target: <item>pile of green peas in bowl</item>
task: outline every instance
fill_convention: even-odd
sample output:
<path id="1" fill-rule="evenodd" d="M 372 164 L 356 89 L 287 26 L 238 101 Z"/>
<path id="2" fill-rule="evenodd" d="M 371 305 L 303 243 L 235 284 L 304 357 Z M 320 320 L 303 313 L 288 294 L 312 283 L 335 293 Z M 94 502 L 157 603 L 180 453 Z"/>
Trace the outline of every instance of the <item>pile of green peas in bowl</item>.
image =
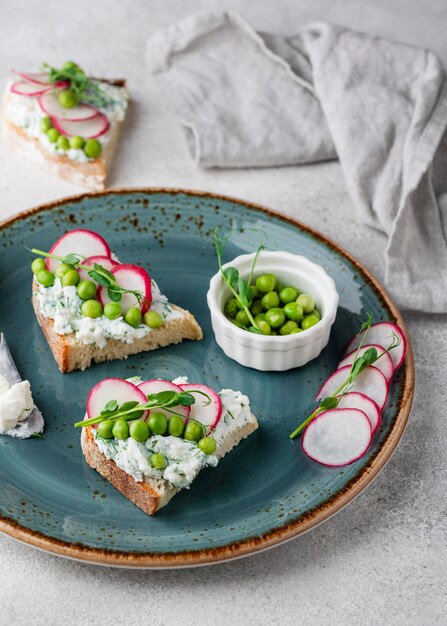
<path id="1" fill-rule="evenodd" d="M 52 287 L 59 278 L 62 287 L 75 287 L 77 294 L 81 301 L 80 310 L 81 316 L 93 319 L 104 317 L 109 320 L 115 320 L 121 318 L 129 325 L 135 328 L 142 324 L 152 329 L 160 328 L 164 323 L 164 319 L 158 312 L 150 310 L 143 315 L 140 309 L 136 307 L 130 307 L 124 313 L 119 302 L 109 302 L 104 306 L 97 298 L 98 286 L 94 281 L 86 279 L 82 280 L 75 266 L 60 262 L 54 273 L 47 270 L 44 259 L 38 258 L 31 263 L 31 269 L 38 283 L 44 287 Z"/>
<path id="2" fill-rule="evenodd" d="M 318 323 L 321 318 L 321 314 L 315 304 L 314 298 L 309 293 L 302 293 L 297 286 L 281 284 L 274 274 L 267 273 L 258 276 L 253 284 L 249 289 L 249 313 L 243 308 L 237 298 L 233 297 L 226 301 L 224 308 L 225 315 L 232 323 L 244 330 L 251 332 L 260 331 L 263 335 L 272 336 L 276 335 L 285 336 L 303 332 Z"/>
<path id="3" fill-rule="evenodd" d="M 140 443 L 145 443 L 152 435 L 181 437 L 187 441 L 194 442 L 204 454 L 211 455 L 215 453 L 217 445 L 215 439 L 207 435 L 205 426 L 198 421 L 190 420 L 185 424 L 181 416 L 177 415 L 166 416 L 163 412 L 152 411 L 147 420 L 137 419 L 129 422 L 123 419 L 112 420 L 108 419 L 101 422 L 97 429 L 97 437 L 108 440 L 114 439 L 121 440 L 126 440 L 130 437 Z M 158 453 L 152 453 L 149 460 L 152 467 L 159 470 L 165 469 L 168 464 L 167 459 Z"/>

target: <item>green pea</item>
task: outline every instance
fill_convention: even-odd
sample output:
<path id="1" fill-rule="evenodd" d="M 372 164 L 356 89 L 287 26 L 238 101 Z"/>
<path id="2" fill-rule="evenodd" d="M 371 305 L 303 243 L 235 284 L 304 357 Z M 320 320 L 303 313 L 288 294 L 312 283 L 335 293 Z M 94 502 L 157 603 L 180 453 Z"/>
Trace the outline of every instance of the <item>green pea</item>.
<path id="1" fill-rule="evenodd" d="M 271 328 L 268 322 L 264 320 L 260 320 L 258 323 L 259 330 L 260 330 L 263 335 L 270 335 L 271 333 Z"/>
<path id="2" fill-rule="evenodd" d="M 59 264 L 56 268 L 55 272 L 56 276 L 60 278 L 68 272 L 74 270 L 74 266 L 64 263 L 59 263 Z"/>
<path id="3" fill-rule="evenodd" d="M 83 302 L 81 306 L 81 312 L 84 317 L 92 318 L 93 319 L 101 317 L 103 310 L 101 303 L 94 299 L 90 299 Z"/>
<path id="4" fill-rule="evenodd" d="M 202 438 L 204 433 L 204 429 L 202 425 L 197 422 L 193 421 L 189 421 L 186 425 L 183 436 L 185 440 L 192 441 L 197 441 Z"/>
<path id="5" fill-rule="evenodd" d="M 258 297 L 259 293 L 259 292 L 256 286 L 255 285 L 251 285 L 248 289 L 248 291 L 247 295 L 249 300 L 251 301 Z"/>
<path id="6" fill-rule="evenodd" d="M 217 445 L 215 440 L 211 437 L 204 437 L 206 438 L 201 438 L 198 442 L 198 447 L 207 455 L 213 455 L 216 450 Z"/>
<path id="7" fill-rule="evenodd" d="M 69 286 L 75 286 L 80 282 L 80 278 L 79 273 L 75 270 L 74 269 L 68 271 L 62 275 L 61 282 L 64 287 Z"/>
<path id="8" fill-rule="evenodd" d="M 243 326 L 247 326 L 250 322 L 249 318 L 245 310 L 240 310 L 236 315 L 236 321 L 243 325 Z"/>
<path id="9" fill-rule="evenodd" d="M 52 143 L 56 143 L 60 135 L 58 131 L 54 128 L 50 128 L 46 133 L 49 141 Z"/>
<path id="10" fill-rule="evenodd" d="M 284 288 L 280 291 L 279 296 L 280 299 L 283 304 L 287 304 L 292 302 L 296 300 L 298 296 L 298 292 L 297 291 L 294 287 L 289 286 Z"/>
<path id="11" fill-rule="evenodd" d="M 257 323 L 261 321 L 265 321 L 265 313 L 257 313 L 259 314 L 255 315 L 254 319 L 256 322 Z"/>
<path id="12" fill-rule="evenodd" d="M 317 316 L 313 315 L 308 315 L 302 320 L 301 325 L 302 329 L 305 330 L 309 329 L 320 321 Z"/>
<path id="13" fill-rule="evenodd" d="M 240 328 L 244 330 L 246 330 L 246 326 L 239 322 L 240 321 L 234 320 L 230 320 L 233 324 Z"/>
<path id="14" fill-rule="evenodd" d="M 41 258 L 38 258 L 34 259 L 31 265 L 32 273 L 37 274 L 41 271 L 46 269 L 46 267 L 45 260 Z"/>
<path id="15" fill-rule="evenodd" d="M 252 304 L 250 308 L 252 315 L 255 316 L 263 312 L 264 310 L 263 306 L 262 305 L 261 300 L 255 300 Z"/>
<path id="16" fill-rule="evenodd" d="M 69 140 L 69 142 L 70 148 L 75 149 L 82 149 L 84 145 L 84 140 L 82 137 L 78 136 L 72 136 Z"/>
<path id="17" fill-rule="evenodd" d="M 83 300 L 87 300 L 94 299 L 96 295 L 97 289 L 96 285 L 93 281 L 89 280 L 83 280 L 78 283 L 76 291 L 79 297 Z"/>
<path id="18" fill-rule="evenodd" d="M 144 420 L 138 419 L 130 423 L 129 432 L 131 437 L 135 440 L 139 442 L 145 442 L 149 438 L 150 434 L 150 430 L 148 425 Z"/>
<path id="19" fill-rule="evenodd" d="M 298 297 L 296 301 L 303 309 L 304 313 L 308 314 L 309 313 L 315 308 L 315 304 L 314 300 L 312 296 L 308 294 L 303 293 L 298 296 Z"/>
<path id="20" fill-rule="evenodd" d="M 122 314 L 121 305 L 117 302 L 109 302 L 104 306 L 104 310 L 103 311 L 104 315 L 107 319 L 112 320 L 116 319 L 122 316 Z"/>
<path id="21" fill-rule="evenodd" d="M 235 318 L 237 313 L 239 312 L 240 308 L 239 304 L 236 298 L 231 298 L 225 303 L 224 308 L 224 312 L 226 316 L 231 318 Z"/>
<path id="22" fill-rule="evenodd" d="M 291 330 L 289 334 L 291 335 L 293 334 L 297 334 L 303 332 L 303 329 L 298 327 L 296 328 Z"/>
<path id="23" fill-rule="evenodd" d="M 167 461 L 162 455 L 157 453 L 153 453 L 150 458 L 150 462 L 151 466 L 155 469 L 162 470 L 166 468 L 167 466 Z"/>
<path id="24" fill-rule="evenodd" d="M 275 291 L 279 294 L 285 287 L 284 285 L 278 282 L 277 283 L 275 287 Z"/>
<path id="25" fill-rule="evenodd" d="M 125 322 L 134 328 L 138 326 L 142 323 L 142 315 L 141 310 L 135 307 L 131 307 L 125 312 L 124 317 Z"/>
<path id="26" fill-rule="evenodd" d="M 164 325 L 164 321 L 162 316 L 158 312 L 154 311 L 148 311 L 144 316 L 144 322 L 149 328 L 154 329 L 159 328 Z"/>
<path id="27" fill-rule="evenodd" d="M 280 335 L 286 335 L 290 334 L 292 330 L 298 328 L 298 325 L 295 321 L 289 320 L 282 325 L 279 330 Z"/>
<path id="28" fill-rule="evenodd" d="M 320 319 L 321 319 L 321 314 L 317 308 L 316 310 L 316 308 L 311 311 L 312 316 L 313 315 L 314 315 Z"/>
<path id="29" fill-rule="evenodd" d="M 42 285 L 46 287 L 51 287 L 54 283 L 55 277 L 53 273 L 46 270 L 40 270 L 36 276 L 37 281 Z"/>
<path id="30" fill-rule="evenodd" d="M 66 136 L 60 135 L 58 138 L 57 143 L 57 147 L 62 150 L 66 152 L 69 148 L 69 141 Z"/>
<path id="31" fill-rule="evenodd" d="M 168 434 L 177 437 L 181 437 L 183 434 L 185 426 L 183 419 L 177 415 L 171 415 L 168 421 Z"/>
<path id="32" fill-rule="evenodd" d="M 270 292 L 274 290 L 277 282 L 276 277 L 272 274 L 265 274 L 257 277 L 255 285 L 259 292 L 266 293 Z"/>
<path id="33" fill-rule="evenodd" d="M 65 63 L 62 68 L 64 70 L 75 71 L 83 74 L 84 73 L 78 65 L 72 61 L 69 61 Z"/>
<path id="34" fill-rule="evenodd" d="M 283 307 L 284 312 L 287 318 L 294 321 L 300 321 L 304 315 L 302 307 L 296 302 L 290 302 Z"/>
<path id="35" fill-rule="evenodd" d="M 127 439 L 129 436 L 129 426 L 126 420 L 122 419 L 119 419 L 114 422 L 112 431 L 113 435 L 116 439 L 123 440 Z"/>
<path id="36" fill-rule="evenodd" d="M 270 291 L 263 296 L 261 300 L 262 305 L 265 311 L 279 306 L 280 302 L 278 294 L 274 291 Z"/>
<path id="37" fill-rule="evenodd" d="M 156 435 L 163 435 L 166 433 L 168 426 L 168 422 L 165 414 L 160 412 L 155 411 L 150 414 L 148 422 L 149 427 L 152 433 Z"/>
<path id="38" fill-rule="evenodd" d="M 112 420 L 105 420 L 99 424 L 97 432 L 99 436 L 103 438 L 104 439 L 112 439 L 114 435 L 113 434 L 114 421 Z"/>
<path id="39" fill-rule="evenodd" d="M 69 89 L 65 89 L 59 93 L 58 100 L 62 107 L 67 108 L 72 108 L 76 106 L 79 102 L 79 98 L 75 92 Z"/>
<path id="40" fill-rule="evenodd" d="M 285 320 L 285 315 L 283 310 L 279 308 L 272 308 L 266 312 L 265 317 L 265 321 L 269 323 L 272 328 L 278 328 L 284 324 Z"/>
<path id="41" fill-rule="evenodd" d="M 47 133 L 47 132 L 51 127 L 52 129 L 52 123 L 50 117 L 46 116 L 44 117 L 42 117 L 40 121 L 40 128 L 43 133 Z"/>
<path id="42" fill-rule="evenodd" d="M 96 159 L 101 155 L 102 147 L 99 141 L 95 139 L 89 139 L 85 142 L 84 149 L 84 153 L 90 158 Z"/>

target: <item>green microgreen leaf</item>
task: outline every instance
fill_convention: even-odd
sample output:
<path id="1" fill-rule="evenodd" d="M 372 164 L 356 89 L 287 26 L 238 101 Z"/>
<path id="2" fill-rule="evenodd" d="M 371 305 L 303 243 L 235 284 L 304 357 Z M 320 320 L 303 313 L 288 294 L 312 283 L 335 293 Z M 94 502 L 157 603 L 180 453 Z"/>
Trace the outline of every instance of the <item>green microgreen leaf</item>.
<path id="1" fill-rule="evenodd" d="M 338 399 L 331 396 L 330 396 L 323 399 L 320 404 L 320 409 L 325 410 L 331 409 L 336 407 L 338 404 Z"/>
<path id="2" fill-rule="evenodd" d="M 117 400 L 113 399 L 108 402 L 107 403 L 101 413 L 102 414 L 106 412 L 111 412 L 115 411 L 118 407 L 118 403 Z"/>
<path id="3" fill-rule="evenodd" d="M 249 306 L 248 297 L 248 286 L 246 282 L 243 278 L 239 277 L 238 282 L 238 290 L 240 298 L 240 302 L 241 302 L 244 308 Z"/>
<path id="4" fill-rule="evenodd" d="M 61 262 L 62 262 L 69 265 L 75 265 L 81 262 L 85 258 L 80 255 L 71 253 L 61 258 Z"/>
<path id="5" fill-rule="evenodd" d="M 195 403 L 195 399 L 193 395 L 189 393 L 184 392 L 184 393 L 179 394 L 178 399 L 179 404 L 183 406 L 189 406 L 194 404 Z"/>
<path id="6" fill-rule="evenodd" d="M 110 289 L 110 288 L 107 290 L 108 296 L 113 302 L 119 302 L 122 298 L 122 293 L 119 292 L 114 289 Z"/>
<path id="7" fill-rule="evenodd" d="M 239 277 L 239 273 L 237 269 L 233 267 L 229 267 L 225 269 L 223 273 L 225 277 L 228 284 L 234 289 L 236 289 L 238 283 Z"/>

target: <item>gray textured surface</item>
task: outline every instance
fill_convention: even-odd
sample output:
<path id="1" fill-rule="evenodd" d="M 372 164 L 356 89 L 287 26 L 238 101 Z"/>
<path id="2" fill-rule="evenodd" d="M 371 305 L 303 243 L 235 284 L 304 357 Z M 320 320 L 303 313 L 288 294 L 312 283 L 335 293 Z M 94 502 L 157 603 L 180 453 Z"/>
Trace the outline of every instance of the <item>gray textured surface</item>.
<path id="1" fill-rule="evenodd" d="M 248 559 L 203 569 L 159 572 L 132 572 L 99 568 L 62 560 L 0 536 L 0 625 L 103 624 L 109 622 L 168 624 L 232 624 L 265 625 L 272 623 L 318 625 L 445 625 L 447 604 L 446 498 L 445 494 L 447 423 L 445 415 L 447 350 L 446 317 L 409 314 L 405 316 L 412 339 L 417 367 L 417 389 L 410 423 L 401 445 L 375 484 L 335 518 L 310 533 L 279 548 Z M 99 75 L 127 75 L 134 103 L 110 181 L 113 186 L 160 185 L 189 187 L 226 193 L 255 201 L 296 216 L 336 239 L 382 279 L 384 237 L 356 223 L 338 163 L 273 170 L 201 171 L 190 162 L 179 131 L 144 72 L 143 54 L 146 36 L 159 27 L 191 12 L 194 8 L 223 6 L 220 2 L 144 0 L 123 2 L 78 0 L 75 9 L 64 3 L 3 0 L 0 9 L 0 82 L 5 82 L 10 67 L 28 68 L 43 59 L 57 64 L 71 57 Z M 289 33 L 294 25 L 321 18 L 434 49 L 447 66 L 447 9 L 444 0 L 431 0 L 423 4 L 415 0 L 382 0 L 374 2 L 323 0 L 308 3 L 286 0 L 274 3 L 228 0 L 223 5 L 241 10 L 256 28 Z M 0 218 L 45 201 L 82 191 L 55 179 L 49 178 L 12 155 L 0 144 Z"/>

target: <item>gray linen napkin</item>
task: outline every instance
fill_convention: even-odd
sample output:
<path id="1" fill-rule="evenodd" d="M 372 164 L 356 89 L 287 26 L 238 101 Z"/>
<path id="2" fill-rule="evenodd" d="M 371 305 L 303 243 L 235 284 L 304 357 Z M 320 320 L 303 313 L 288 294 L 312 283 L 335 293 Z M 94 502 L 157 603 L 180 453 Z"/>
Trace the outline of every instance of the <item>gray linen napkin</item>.
<path id="1" fill-rule="evenodd" d="M 405 308 L 434 312 L 447 312 L 447 246 L 443 223 L 447 218 L 447 94 L 443 69 L 437 57 L 431 52 L 323 23 L 307 25 L 290 38 L 257 33 L 238 15 L 225 12 L 208 12 L 194 15 L 153 35 L 148 43 L 148 60 L 151 72 L 157 76 L 169 104 L 181 121 L 192 156 L 204 167 L 225 167 L 276 166 L 339 158 L 355 208 L 362 221 L 388 234 L 385 283 L 398 303 Z"/>

